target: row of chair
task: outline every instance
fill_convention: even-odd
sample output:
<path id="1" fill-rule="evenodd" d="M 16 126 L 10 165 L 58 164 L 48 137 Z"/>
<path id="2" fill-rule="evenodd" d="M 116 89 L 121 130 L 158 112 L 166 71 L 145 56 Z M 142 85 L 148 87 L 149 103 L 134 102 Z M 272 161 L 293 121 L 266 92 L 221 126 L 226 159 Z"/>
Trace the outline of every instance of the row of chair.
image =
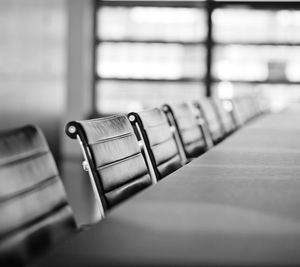
<path id="1" fill-rule="evenodd" d="M 89 174 L 102 218 L 108 210 L 137 192 L 157 182 L 193 159 L 199 156 L 224 139 L 249 120 L 259 115 L 263 112 L 253 104 L 254 96 L 245 96 L 230 101 L 232 111 L 227 111 L 220 99 L 212 98 L 206 98 L 189 103 L 166 104 L 159 108 L 150 109 L 139 112 L 132 112 L 126 115 L 117 115 L 101 118 L 69 122 L 66 126 L 66 133 L 71 138 L 79 141 L 84 158 L 83 167 Z"/>
<path id="2" fill-rule="evenodd" d="M 117 115 L 96 119 L 70 122 L 66 126 L 66 132 L 69 137 L 78 139 L 84 156 L 84 167 L 89 173 L 102 217 L 110 209 L 134 194 L 157 182 L 193 159 L 199 156 L 233 132 L 244 123 L 264 112 L 252 101 L 241 98 L 230 102 L 231 112 L 226 111 L 221 100 L 205 98 L 198 102 L 174 104 L 139 112 L 132 112 L 127 115 Z M 37 126 L 30 125 L 0 133 L 0 266 L 21 266 L 25 265 L 38 255 L 78 230 L 70 207 L 67 201 L 67 197 L 51 152 L 43 134 Z"/>
<path id="3" fill-rule="evenodd" d="M 243 125 L 251 120 L 256 117 L 269 111 L 270 107 L 268 101 L 260 95 L 256 94 L 252 94 L 246 96 L 233 98 L 231 101 L 232 107 L 233 117 L 235 120 L 235 124 L 239 127 Z"/>

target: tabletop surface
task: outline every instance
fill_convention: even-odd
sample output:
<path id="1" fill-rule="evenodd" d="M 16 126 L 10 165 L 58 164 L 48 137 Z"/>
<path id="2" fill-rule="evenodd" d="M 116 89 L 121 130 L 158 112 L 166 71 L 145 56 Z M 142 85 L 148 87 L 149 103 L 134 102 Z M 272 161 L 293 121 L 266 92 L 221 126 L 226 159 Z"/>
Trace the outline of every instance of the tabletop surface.
<path id="1" fill-rule="evenodd" d="M 106 218 L 90 229 L 79 233 L 38 261 L 32 266 L 189 266 L 277 266 L 300 265 L 300 114 L 300 107 L 294 107 L 281 112 L 266 115 L 251 122 L 203 155 L 149 188 L 109 212 Z"/>

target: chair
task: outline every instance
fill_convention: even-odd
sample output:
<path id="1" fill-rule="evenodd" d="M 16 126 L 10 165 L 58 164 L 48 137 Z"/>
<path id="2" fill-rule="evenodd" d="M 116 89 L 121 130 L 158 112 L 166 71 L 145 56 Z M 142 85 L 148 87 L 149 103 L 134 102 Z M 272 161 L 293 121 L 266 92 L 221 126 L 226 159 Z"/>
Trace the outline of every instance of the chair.
<path id="1" fill-rule="evenodd" d="M 220 118 L 219 118 L 214 105 L 211 99 L 209 98 L 203 98 L 199 101 L 195 101 L 194 104 L 201 112 L 203 114 L 207 124 L 214 144 L 216 144 L 223 140 L 225 133 L 221 123 Z"/>
<path id="2" fill-rule="evenodd" d="M 187 159 L 192 159 L 199 156 L 204 153 L 207 149 L 205 138 L 199 126 L 196 118 L 189 107 L 187 103 L 183 102 L 178 104 L 169 105 L 165 104 L 163 107 L 163 110 L 166 114 L 171 125 L 175 126 L 179 134 L 180 140 L 182 142 L 183 146 Z"/>
<path id="3" fill-rule="evenodd" d="M 28 264 L 43 252 L 52 246 L 61 241 L 76 231 L 76 227 L 72 211 L 66 200 L 66 195 L 53 158 L 45 139 L 40 129 L 35 126 L 30 125 L 4 132 L 0 134 L 0 243 L 0 266 L 22 266 Z"/>
<path id="4" fill-rule="evenodd" d="M 258 115 L 262 115 L 267 113 L 271 111 L 270 107 L 270 103 L 266 97 L 263 94 L 255 93 L 253 95 L 254 102 L 255 100 Z"/>
<path id="5" fill-rule="evenodd" d="M 251 120 L 255 117 L 255 111 L 253 103 L 250 95 L 247 95 L 241 98 L 243 107 L 243 110 L 245 118 L 245 122 L 247 122 Z"/>
<path id="6" fill-rule="evenodd" d="M 221 121 L 221 126 L 222 124 L 223 131 L 227 137 L 229 135 L 236 130 L 237 126 L 236 127 L 234 119 L 232 116 L 224 107 L 221 99 L 217 98 L 212 98 L 212 102 L 215 107 L 216 112 L 219 118 L 219 121 Z"/>
<path id="7" fill-rule="evenodd" d="M 144 111 L 138 113 L 132 112 L 128 114 L 128 117 L 133 126 L 138 137 L 143 143 L 145 147 L 145 152 L 149 154 L 150 159 L 153 164 L 156 177 L 157 180 L 160 180 L 169 174 L 181 167 L 183 163 L 186 159 L 182 147 L 178 147 L 178 145 L 175 140 L 174 134 L 172 133 L 171 128 L 165 115 L 160 109 L 156 108 Z"/>
<path id="8" fill-rule="evenodd" d="M 129 121 L 125 115 L 116 115 L 107 117 L 95 119 L 69 122 L 66 126 L 66 134 L 73 139 L 78 139 L 84 158 L 83 166 L 84 170 L 88 171 L 91 182 L 99 208 L 101 218 L 104 217 L 106 211 L 143 189 L 151 185 L 154 178 L 150 175 L 148 169 L 132 127 Z"/>
<path id="9" fill-rule="evenodd" d="M 232 99 L 233 112 L 236 123 L 239 127 L 243 126 L 245 124 L 249 121 L 254 117 L 254 113 L 251 101 L 248 96 L 240 96 Z"/>
<path id="10" fill-rule="evenodd" d="M 260 95 L 256 93 L 253 93 L 248 96 L 248 102 L 251 108 L 251 110 L 252 118 L 256 118 L 264 114 L 267 110 L 268 103 L 264 97 L 263 95 Z"/>

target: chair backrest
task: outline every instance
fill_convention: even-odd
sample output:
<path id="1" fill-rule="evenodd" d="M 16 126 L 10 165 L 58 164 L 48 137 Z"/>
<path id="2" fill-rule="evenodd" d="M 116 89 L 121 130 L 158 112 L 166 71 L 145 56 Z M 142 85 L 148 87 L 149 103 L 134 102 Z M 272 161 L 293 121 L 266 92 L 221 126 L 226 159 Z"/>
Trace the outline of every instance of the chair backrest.
<path id="1" fill-rule="evenodd" d="M 212 139 L 215 144 L 222 140 L 225 134 L 220 120 L 214 105 L 211 98 L 202 98 L 201 100 L 194 103 L 198 109 L 199 108 L 201 110 L 207 123 Z"/>
<path id="2" fill-rule="evenodd" d="M 270 104 L 266 97 L 262 94 L 258 93 L 254 93 L 252 97 L 253 97 L 257 111 L 257 115 L 261 115 L 270 111 Z"/>
<path id="3" fill-rule="evenodd" d="M 36 126 L 27 126 L 0 133 L 0 266 L 22 266 L 28 263 L 41 253 L 62 240 L 76 230 L 76 227 L 72 211 L 66 200 L 66 195 L 53 158 L 46 141 L 41 131 Z"/>
<path id="4" fill-rule="evenodd" d="M 224 107 L 222 103 L 222 100 L 218 98 L 212 98 L 212 101 L 215 106 L 215 108 L 219 117 L 219 119 L 221 122 L 221 124 L 226 135 L 227 135 L 233 132 L 236 128 L 235 122 L 233 117 L 232 116 Z"/>
<path id="5" fill-rule="evenodd" d="M 247 101 L 249 112 L 250 116 L 249 114 L 250 119 L 256 118 L 257 117 L 262 114 L 262 112 L 259 105 L 259 100 L 255 94 L 254 93 L 249 95 L 248 94 Z"/>
<path id="6" fill-rule="evenodd" d="M 84 158 L 84 163 L 87 168 L 99 207 L 100 214 L 103 218 L 105 211 L 152 184 L 151 176 L 150 176 L 137 139 L 133 129 L 129 121 L 125 115 L 115 115 L 107 117 L 95 119 L 69 122 L 66 126 L 66 132 L 69 137 L 73 139 L 77 138 L 81 146 Z"/>
<path id="7" fill-rule="evenodd" d="M 159 180 L 181 167 L 183 159 L 180 155 L 180 149 L 177 145 L 172 131 L 165 114 L 163 113 L 161 109 L 155 108 L 153 109 L 147 110 L 137 113 L 133 112 L 128 114 L 128 117 L 133 126 L 138 137 L 143 143 L 151 161 L 153 164 L 154 169 L 157 180 Z"/>
<path id="8" fill-rule="evenodd" d="M 197 157 L 204 153 L 206 150 L 206 144 L 204 136 L 199 126 L 196 118 L 190 108 L 188 104 L 184 102 L 176 104 L 170 105 L 164 105 L 163 108 L 164 111 L 167 115 L 171 124 L 173 122 L 178 131 L 187 158 L 190 159 Z"/>
<path id="9" fill-rule="evenodd" d="M 253 104 L 249 96 L 240 96 L 232 99 L 233 112 L 235 119 L 236 122 L 238 126 L 242 126 L 255 116 L 255 111 L 253 107 Z"/>
<path id="10" fill-rule="evenodd" d="M 250 95 L 248 95 L 241 98 L 244 111 L 245 121 L 247 122 L 251 120 L 255 115 L 254 116 L 255 112 L 254 107 L 253 107 Z"/>
<path id="11" fill-rule="evenodd" d="M 214 145 L 211 134 L 209 130 L 208 125 L 202 110 L 199 106 L 199 102 L 197 105 L 194 101 L 189 101 L 188 104 L 192 112 L 195 117 L 203 135 L 206 143 L 206 149 L 208 150 L 214 146 Z"/>

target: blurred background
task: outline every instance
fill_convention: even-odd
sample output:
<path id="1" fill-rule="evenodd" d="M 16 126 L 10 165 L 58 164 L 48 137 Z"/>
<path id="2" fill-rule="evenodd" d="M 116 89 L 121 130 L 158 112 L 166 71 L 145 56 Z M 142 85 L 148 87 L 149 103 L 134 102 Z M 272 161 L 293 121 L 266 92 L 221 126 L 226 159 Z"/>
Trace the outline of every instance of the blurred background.
<path id="1" fill-rule="evenodd" d="M 43 129 L 61 171 L 65 173 L 65 183 L 75 183 L 71 177 L 78 167 L 77 162 L 82 159 L 77 145 L 64 135 L 64 126 L 68 121 L 138 110 L 161 105 L 165 102 L 191 100 L 206 96 L 217 96 L 221 98 L 230 98 L 252 92 L 257 92 L 270 101 L 272 110 L 280 109 L 289 103 L 299 101 L 300 97 L 300 3 L 296 1 L 203 1 L 155 1 L 39 0 L 0 0 L 0 131 L 29 123 L 36 123 Z M 85 187 L 84 183 L 77 181 L 79 187 Z"/>

